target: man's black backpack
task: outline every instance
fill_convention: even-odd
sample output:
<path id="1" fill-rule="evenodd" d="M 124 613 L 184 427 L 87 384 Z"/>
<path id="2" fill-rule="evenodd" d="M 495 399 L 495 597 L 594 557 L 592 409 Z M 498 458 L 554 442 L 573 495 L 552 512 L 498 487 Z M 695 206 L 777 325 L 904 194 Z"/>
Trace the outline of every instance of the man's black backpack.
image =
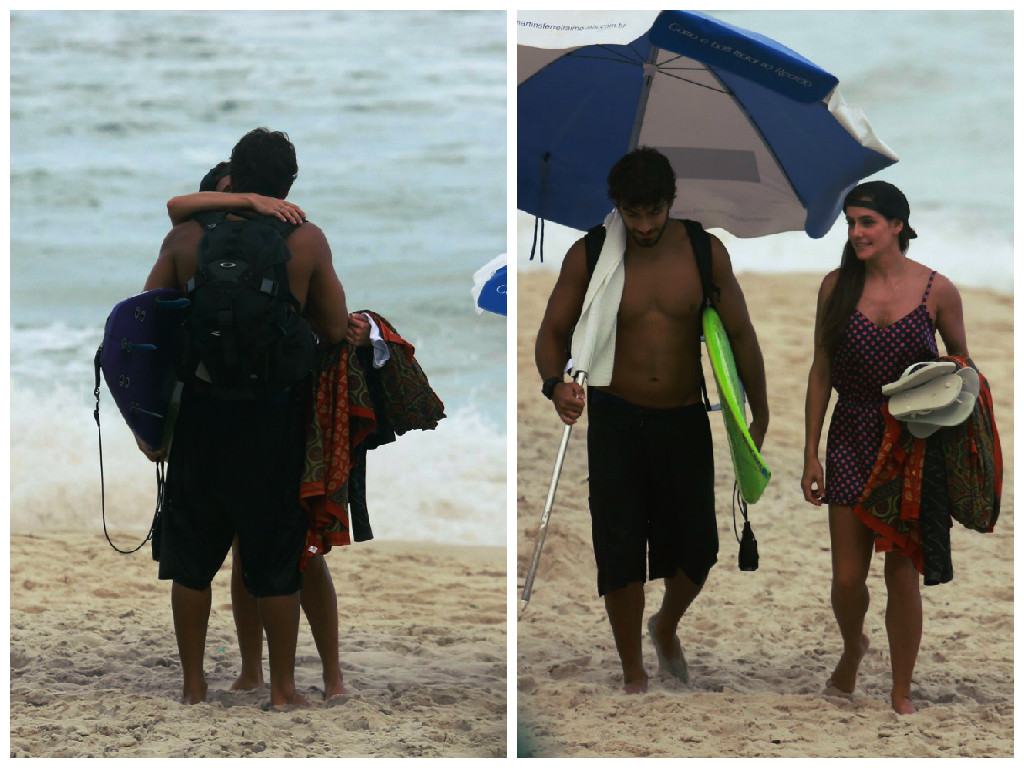
<path id="1" fill-rule="evenodd" d="M 721 290 L 712 282 L 712 262 L 710 237 L 699 222 L 683 219 L 679 220 L 685 225 L 694 252 L 702 286 L 702 307 L 710 307 L 712 292 L 720 297 Z M 586 263 L 589 281 L 593 274 L 605 240 L 606 232 L 604 225 L 598 225 L 587 231 L 584 240 Z M 705 405 L 708 410 L 712 408 L 707 393 L 705 384 L 702 377 L 701 386 Z M 570 357 L 572 333 L 570 333 L 567 344 Z"/>
<path id="2" fill-rule="evenodd" d="M 307 375 L 313 366 L 313 335 L 307 320 L 302 316 L 299 304 L 290 291 L 286 264 L 292 258 L 284 239 L 295 226 L 274 218 L 238 213 L 243 219 L 228 218 L 224 213 L 196 217 L 207 230 L 200 241 L 196 275 L 187 283 L 186 296 L 191 301 L 183 319 L 175 366 L 180 379 L 222 399 L 245 400 L 274 396 Z"/>

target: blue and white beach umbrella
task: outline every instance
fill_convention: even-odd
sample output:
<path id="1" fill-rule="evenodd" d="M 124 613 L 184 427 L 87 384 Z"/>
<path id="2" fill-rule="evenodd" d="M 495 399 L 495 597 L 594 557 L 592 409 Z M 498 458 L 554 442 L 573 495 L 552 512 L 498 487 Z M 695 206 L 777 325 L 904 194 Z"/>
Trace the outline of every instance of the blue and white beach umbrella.
<path id="1" fill-rule="evenodd" d="M 518 209 L 582 231 L 601 222 L 612 207 L 606 193 L 606 176 L 616 159 L 637 146 L 655 147 L 669 157 L 677 176 L 677 197 L 670 213 L 745 238 L 801 229 L 814 238 L 825 236 L 838 217 L 844 196 L 856 183 L 898 161 L 896 155 L 875 136 L 862 112 L 844 104 L 837 78 L 775 41 L 696 12 L 537 12 L 518 13 Z"/>
<path id="2" fill-rule="evenodd" d="M 477 312 L 487 311 L 502 315 L 507 315 L 507 254 L 501 254 L 474 273 L 474 285 L 471 291 Z"/>

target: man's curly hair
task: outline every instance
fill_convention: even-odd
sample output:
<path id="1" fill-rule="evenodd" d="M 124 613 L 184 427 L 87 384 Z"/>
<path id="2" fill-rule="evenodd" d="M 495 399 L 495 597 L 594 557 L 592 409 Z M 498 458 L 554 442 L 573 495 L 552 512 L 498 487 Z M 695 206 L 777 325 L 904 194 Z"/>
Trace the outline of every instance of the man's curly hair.
<path id="1" fill-rule="evenodd" d="M 643 206 L 652 206 L 662 203 L 672 204 L 676 195 L 675 174 L 668 159 L 654 148 L 640 147 L 619 159 L 608 174 L 608 196 L 618 207 Z"/>
<path id="2" fill-rule="evenodd" d="M 286 197 L 298 173 L 295 149 L 286 133 L 261 127 L 251 131 L 241 138 L 232 150 L 230 161 L 231 173 L 231 187 L 234 192 L 250 192 L 280 198 Z"/>

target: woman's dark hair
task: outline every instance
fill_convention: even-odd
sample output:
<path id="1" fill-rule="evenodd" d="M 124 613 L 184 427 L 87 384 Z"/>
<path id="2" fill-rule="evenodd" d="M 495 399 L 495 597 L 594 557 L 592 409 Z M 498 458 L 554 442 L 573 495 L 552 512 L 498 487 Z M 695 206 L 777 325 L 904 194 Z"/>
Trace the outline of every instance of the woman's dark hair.
<path id="1" fill-rule="evenodd" d="M 668 159 L 654 148 L 642 147 L 625 155 L 616 162 L 607 176 L 608 195 L 617 206 L 653 206 L 663 202 L 671 205 L 676 195 L 675 174 Z"/>
<path id="2" fill-rule="evenodd" d="M 286 197 L 298 173 L 295 149 L 285 133 L 258 127 L 241 138 L 232 151 L 230 163 L 231 185 L 234 192 L 252 192 L 268 196 L 282 198 Z"/>
<path id="3" fill-rule="evenodd" d="M 863 262 L 858 259 L 848 240 L 843 251 L 837 280 L 832 291 L 824 304 L 821 326 L 822 342 L 829 360 L 833 360 L 851 314 L 854 310 L 862 293 L 865 279 L 865 267 Z"/>
<path id="4" fill-rule="evenodd" d="M 843 335 L 850 316 L 855 309 L 863 290 L 865 279 L 865 265 L 856 255 L 852 246 L 847 238 L 844 248 L 836 283 L 823 308 L 822 327 L 822 342 L 829 359 L 833 359 Z M 858 201 L 879 203 L 874 186 L 879 182 L 870 182 L 855 187 L 846 197 L 843 208 L 844 212 L 849 205 L 857 205 Z M 905 220 L 904 225 L 898 234 L 898 245 L 901 252 L 906 253 L 911 238 L 916 236 Z M 880 213 L 888 222 L 898 220 Z"/>
<path id="5" fill-rule="evenodd" d="M 208 171 L 201 181 L 199 187 L 199 191 L 216 191 L 217 186 L 222 179 L 230 174 L 230 163 L 227 161 L 222 161 Z"/>

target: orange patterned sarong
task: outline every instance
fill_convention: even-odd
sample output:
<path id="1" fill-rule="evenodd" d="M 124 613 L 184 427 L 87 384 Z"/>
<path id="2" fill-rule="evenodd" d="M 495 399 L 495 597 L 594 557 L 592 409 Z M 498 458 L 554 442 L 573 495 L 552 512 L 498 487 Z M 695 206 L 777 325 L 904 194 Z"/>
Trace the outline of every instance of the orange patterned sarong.
<path id="1" fill-rule="evenodd" d="M 944 490 L 948 497 L 951 516 L 967 528 L 981 532 L 992 532 L 998 517 L 1002 486 L 1002 455 L 989 384 L 979 371 L 981 385 L 976 407 L 968 419 L 958 426 L 944 428 L 926 440 L 916 438 L 889 413 L 888 403 L 881 410 L 886 424 L 882 444 L 867 484 L 854 510 L 857 517 L 876 533 L 875 551 L 893 551 L 910 558 L 919 572 L 924 572 L 924 557 L 920 520 L 927 441 L 934 441 L 942 457 Z M 969 359 L 951 356 L 937 358 L 955 362 L 961 367 L 975 367 Z"/>
<path id="2" fill-rule="evenodd" d="M 404 340 L 387 320 L 373 312 L 362 310 L 374 318 L 392 357 L 379 371 L 363 365 L 356 348 L 345 342 L 321 346 L 317 354 L 317 365 L 313 383 L 312 412 L 308 428 L 304 471 L 300 485 L 300 501 L 309 514 L 309 526 L 301 564 L 302 569 L 310 555 L 327 553 L 335 546 L 349 545 L 354 539 L 349 510 L 353 471 L 359 461 L 365 461 L 366 445 L 382 420 L 398 436 L 411 429 L 433 429 L 444 416 L 443 404 L 430 387 L 426 376 L 415 359 L 413 346 Z M 370 377 L 377 377 L 375 388 L 383 402 L 375 402 L 369 382 Z"/>

